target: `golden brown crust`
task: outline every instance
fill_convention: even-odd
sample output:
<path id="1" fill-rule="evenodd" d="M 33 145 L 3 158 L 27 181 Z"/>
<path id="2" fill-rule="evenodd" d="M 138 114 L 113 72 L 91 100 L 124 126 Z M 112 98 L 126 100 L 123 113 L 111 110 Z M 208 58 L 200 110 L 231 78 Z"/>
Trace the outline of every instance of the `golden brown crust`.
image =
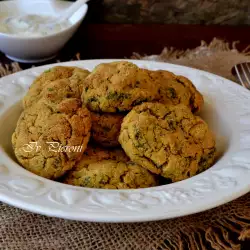
<path id="1" fill-rule="evenodd" d="M 170 72 L 162 70 L 152 71 L 140 68 L 129 62 L 124 61 L 120 62 L 105 63 L 98 65 L 88 77 L 84 80 L 84 89 L 82 95 L 82 100 L 92 112 L 125 112 L 130 110 L 135 106 L 145 102 L 160 102 L 166 104 L 171 104 L 175 105 L 179 104 L 183 104 L 189 107 L 195 113 L 199 112 L 203 104 L 203 97 L 195 87 L 190 80 L 182 76 L 177 76 Z"/>
<path id="2" fill-rule="evenodd" d="M 145 103 L 136 107 L 124 118 L 121 129 L 119 140 L 124 150 L 131 160 L 157 174 L 161 174 L 163 177 L 171 179 L 173 182 L 182 180 L 192 176 L 206 169 L 212 165 L 215 157 L 215 140 L 213 135 L 204 121 L 199 117 L 192 114 L 189 108 L 182 104 L 174 106 L 168 106 L 158 103 Z"/>
<path id="3" fill-rule="evenodd" d="M 80 161 L 76 164 L 72 170 L 67 173 L 63 181 L 63 182 L 68 184 L 86 187 L 99 188 L 116 189 L 139 188 L 154 186 L 158 183 L 155 176 L 151 174 L 146 170 L 136 164 L 129 162 L 128 163 L 129 159 L 121 148 L 111 149 L 108 150 L 94 145 L 88 145 Z"/>
<path id="4" fill-rule="evenodd" d="M 17 160 L 21 163 L 23 167 L 32 172 L 46 178 L 52 179 L 56 179 L 62 176 L 65 172 L 73 167 L 76 161 L 80 159 L 87 146 L 90 136 L 91 123 L 90 114 L 86 108 L 82 107 L 82 103 L 77 99 L 69 98 L 59 102 L 61 103 L 51 105 L 47 100 L 43 99 L 24 110 L 19 119 L 14 133 L 12 137 L 12 143 Z"/>
<path id="5" fill-rule="evenodd" d="M 89 73 L 89 71 L 75 67 L 56 66 L 48 70 L 47 70 L 38 77 L 35 80 L 30 87 L 26 95 L 24 96 L 23 101 L 23 107 L 26 108 L 37 102 L 41 97 L 41 93 L 42 91 L 46 86 L 48 84 L 55 81 L 66 80 L 68 81 L 68 84 L 71 89 L 72 92 L 74 92 L 74 96 L 70 96 L 76 98 L 80 98 L 82 91 L 83 85 L 83 81 L 87 76 Z"/>
<path id="6" fill-rule="evenodd" d="M 170 72 L 162 70 L 158 70 L 156 71 L 149 71 L 150 75 L 154 80 L 156 87 L 158 84 L 158 92 L 159 96 L 157 98 L 158 102 L 165 104 L 173 104 L 171 105 L 183 104 L 189 107 L 193 113 L 198 113 L 201 109 L 203 105 L 203 98 L 200 92 L 196 88 L 190 80 L 183 76 L 176 75 Z"/>
<path id="7" fill-rule="evenodd" d="M 153 101 L 157 93 L 157 88 L 152 84 L 152 80 L 149 76 L 148 71 L 144 70 L 129 62 L 122 61 L 122 62 L 105 63 L 98 65 L 84 81 L 84 88 L 82 96 L 82 100 L 91 111 L 98 112 L 109 112 L 113 113 L 118 112 L 124 112 L 130 110 L 134 106 L 144 101 Z"/>
<path id="8" fill-rule="evenodd" d="M 93 140 L 102 146 L 107 147 L 115 147 L 120 145 L 118 141 L 118 137 L 120 132 L 121 124 L 124 117 L 125 116 L 121 114 L 109 113 L 104 113 L 98 114 L 100 113 L 91 112 L 92 126 L 92 136 Z"/>
<path id="9" fill-rule="evenodd" d="M 155 176 L 145 169 L 136 164 L 129 162 L 125 162 L 112 160 L 88 161 L 81 160 L 77 165 L 77 170 L 73 170 L 68 173 L 66 178 L 64 181 L 65 183 L 78 186 L 94 188 L 117 189 L 144 188 L 155 186 L 157 183 Z"/>

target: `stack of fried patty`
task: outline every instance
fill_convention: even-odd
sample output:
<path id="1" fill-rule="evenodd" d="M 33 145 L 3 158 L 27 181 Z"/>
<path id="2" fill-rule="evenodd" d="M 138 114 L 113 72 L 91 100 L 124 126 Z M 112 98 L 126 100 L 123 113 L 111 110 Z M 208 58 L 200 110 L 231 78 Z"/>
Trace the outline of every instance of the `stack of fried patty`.
<path id="1" fill-rule="evenodd" d="M 18 161 L 28 170 L 43 177 L 64 182 L 68 184 L 86 187 L 119 189 L 153 187 L 160 184 L 162 179 L 171 182 L 179 181 L 193 176 L 207 169 L 213 164 L 215 156 L 215 139 L 207 124 L 197 115 L 203 106 L 203 97 L 188 79 L 163 70 L 155 71 L 140 68 L 132 63 L 124 61 L 116 62 L 100 64 L 91 72 L 80 68 L 57 66 L 41 74 L 33 83 L 23 100 L 24 110 L 20 117 L 15 131 L 12 137 L 13 148 Z M 65 147 L 81 146 L 81 151 L 61 151 L 51 150 L 52 142 Z M 34 150 L 24 150 L 24 145 L 34 143 L 39 146 Z"/>

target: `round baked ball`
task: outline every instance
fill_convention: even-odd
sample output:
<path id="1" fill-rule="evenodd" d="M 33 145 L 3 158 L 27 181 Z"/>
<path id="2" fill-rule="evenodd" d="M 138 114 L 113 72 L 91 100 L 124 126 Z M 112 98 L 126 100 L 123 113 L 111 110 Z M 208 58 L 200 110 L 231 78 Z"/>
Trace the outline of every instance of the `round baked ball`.
<path id="1" fill-rule="evenodd" d="M 12 136 L 12 142 L 15 154 L 17 159 L 22 166 L 28 170 L 40 176 L 50 179 L 57 179 L 66 173 L 66 171 L 70 170 L 81 157 L 87 146 L 90 137 L 91 123 L 90 113 L 84 106 L 83 108 L 80 99 L 68 98 L 55 105 L 50 105 L 50 103 L 43 99 L 23 111 L 18 121 L 15 131 Z"/>
<path id="2" fill-rule="evenodd" d="M 82 91 L 82 87 L 78 86 L 73 86 L 71 85 L 71 81 L 68 79 L 60 79 L 50 82 L 43 86 L 43 88 L 40 93 L 39 98 L 44 100 L 42 101 L 46 102 L 46 104 L 56 108 L 58 104 L 67 99 L 71 98 L 75 98 L 81 101 L 80 96 Z"/>
<path id="3" fill-rule="evenodd" d="M 30 87 L 26 95 L 24 96 L 23 101 L 23 107 L 26 108 L 37 102 L 41 97 L 41 93 L 43 89 L 44 89 L 46 85 L 54 81 L 65 79 L 68 79 L 68 84 L 72 90 L 70 91 L 74 91 L 74 97 L 80 99 L 83 88 L 83 81 L 87 76 L 90 72 L 84 69 L 73 67 L 57 66 L 43 72 L 40 76 L 37 77 Z"/>
<path id="4" fill-rule="evenodd" d="M 148 71 L 141 69 L 134 64 L 126 61 L 119 62 L 116 62 L 99 64 L 87 77 L 84 82 L 84 89 L 82 95 L 82 100 L 91 111 L 98 112 L 105 112 L 112 113 L 123 112 L 131 110 L 133 106 L 135 106 L 144 101 L 151 101 L 155 99 L 157 95 L 157 89 L 152 82 Z"/>
<path id="5" fill-rule="evenodd" d="M 155 176 L 145 169 L 138 165 L 134 163 L 111 160 L 86 160 L 82 159 L 76 166 L 73 170 L 68 173 L 66 178 L 64 182 L 68 184 L 85 187 L 95 188 L 116 189 L 130 189 L 151 187 L 157 185 L 157 180 L 156 182 Z"/>
<path id="6" fill-rule="evenodd" d="M 173 106 L 156 103 L 145 103 L 132 109 L 123 120 L 119 141 L 124 150 L 131 160 L 149 170 L 153 173 L 162 175 L 163 177 L 168 178 L 174 182 L 182 180 L 195 175 L 203 171 L 208 168 L 213 164 L 215 156 L 215 139 L 207 124 L 199 117 L 192 114 L 191 110 L 186 106 L 182 104 Z"/>
<path id="7" fill-rule="evenodd" d="M 162 70 L 155 71 L 149 71 L 149 73 L 154 82 L 155 86 L 159 85 L 158 90 L 159 97 L 157 98 L 158 102 L 168 105 L 173 104 L 171 105 L 183 104 L 189 107 L 193 113 L 198 113 L 201 109 L 203 105 L 204 101 L 202 96 L 200 92 L 196 88 L 190 80 L 183 76 L 178 76 L 170 72 Z"/>
<path id="8" fill-rule="evenodd" d="M 115 147 L 120 145 L 118 141 L 118 137 L 120 132 L 121 124 L 124 117 L 125 116 L 121 114 L 109 113 L 99 113 L 91 112 L 92 126 L 92 139 L 97 143 L 104 147 Z"/>

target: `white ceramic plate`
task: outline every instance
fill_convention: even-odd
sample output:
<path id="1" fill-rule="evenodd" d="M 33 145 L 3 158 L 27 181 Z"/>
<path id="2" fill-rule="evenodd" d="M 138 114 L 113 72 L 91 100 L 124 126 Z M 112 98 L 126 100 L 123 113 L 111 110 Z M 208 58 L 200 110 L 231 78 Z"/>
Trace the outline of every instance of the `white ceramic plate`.
<path id="1" fill-rule="evenodd" d="M 131 190 L 105 190 L 76 187 L 51 181 L 35 175 L 25 170 L 17 164 L 13 155 L 11 144 L 11 135 L 14 130 L 17 120 L 22 110 L 20 100 L 27 90 L 34 78 L 45 70 L 55 65 L 48 65 L 23 71 L 0 79 L 0 200 L 17 207 L 33 212 L 45 215 L 84 221 L 109 222 L 126 222 L 147 221 L 171 218 L 195 213 L 209 209 L 230 201 L 250 191 L 250 92 L 233 82 L 209 73 L 185 67 L 170 64 L 145 61 L 132 61 L 139 66 L 153 70 L 164 69 L 190 78 L 205 97 L 205 106 L 201 115 L 207 122 L 216 135 L 218 149 L 220 153 L 220 157 L 216 164 L 208 170 L 192 178 L 172 184 L 150 188 Z M 83 67 L 91 70 L 98 64 L 112 60 L 91 60 L 63 63 L 59 65 L 66 65 Z"/>

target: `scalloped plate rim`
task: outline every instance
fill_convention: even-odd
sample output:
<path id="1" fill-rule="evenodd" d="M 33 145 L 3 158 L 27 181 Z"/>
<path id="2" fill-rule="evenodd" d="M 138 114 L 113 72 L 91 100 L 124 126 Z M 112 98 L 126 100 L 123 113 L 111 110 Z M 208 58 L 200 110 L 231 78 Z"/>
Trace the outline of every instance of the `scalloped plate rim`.
<path id="1" fill-rule="evenodd" d="M 110 211 L 94 212 L 82 212 L 81 209 L 77 212 L 61 207 L 53 207 L 48 204 L 46 206 L 31 203 L 28 199 L 14 194 L 8 194 L 12 191 L 0 191 L 0 201 L 1 201 L 28 211 L 49 216 L 74 220 L 100 222 L 136 222 L 160 220 L 178 217 L 201 212 L 218 206 L 235 199 L 245 194 L 250 191 L 250 183 L 246 183 L 246 185 L 239 184 L 238 189 L 232 194 L 226 190 L 221 191 L 222 197 L 216 198 L 210 204 L 199 202 L 198 203 L 195 208 L 182 209 L 182 205 L 176 205 L 176 210 L 165 208 L 160 212 L 156 214 L 148 208 L 143 215 L 143 208 L 141 212 L 132 210 L 128 210 L 127 214 L 121 214 L 112 212 L 112 208 Z M 20 76 L 24 76 L 34 71 L 42 72 L 44 69 L 58 65 L 68 66 L 76 66 L 83 67 L 89 64 L 97 64 L 102 62 L 121 61 L 121 60 L 134 62 L 142 66 L 143 64 L 161 69 L 161 68 L 173 70 L 174 69 L 184 70 L 184 72 L 188 72 L 206 76 L 206 77 L 219 80 L 225 82 L 234 89 L 238 89 L 239 92 L 245 92 L 249 91 L 229 80 L 211 73 L 200 70 L 168 63 L 140 60 L 112 59 L 97 59 L 93 60 L 74 61 L 51 64 L 25 70 L 0 78 L 0 86 L 3 81 L 10 82 L 16 79 Z M 157 188 L 146 188 L 148 189 L 128 190 L 101 190 L 101 194 L 105 193 L 130 194 L 134 192 L 136 194 L 144 194 L 152 191 L 157 192 Z M 3 108 L 0 107 L 0 116 L 17 101 L 21 99 L 17 97 L 11 100 L 7 100 Z M 76 188 L 69 186 L 71 190 L 86 190 L 91 193 L 99 193 L 96 189 L 82 188 Z M 180 182 L 173 186 L 185 186 L 185 183 L 191 183 L 195 178 L 190 178 L 190 179 Z M 53 189 L 53 182 L 45 180 L 44 183 L 48 183 L 48 189 Z M 24 176 L 32 176 L 32 179 L 36 178 L 34 174 L 26 173 Z M 199 176 L 207 176 L 206 171 Z M 250 110 L 250 95 L 249 97 L 249 112 Z M 56 187 L 62 184 L 56 183 Z M 12 168 L 10 163 L 8 167 Z M 63 184 L 64 189 L 67 187 Z M 168 185 L 169 189 L 171 185 Z M 193 201 L 197 203 L 197 200 Z"/>

